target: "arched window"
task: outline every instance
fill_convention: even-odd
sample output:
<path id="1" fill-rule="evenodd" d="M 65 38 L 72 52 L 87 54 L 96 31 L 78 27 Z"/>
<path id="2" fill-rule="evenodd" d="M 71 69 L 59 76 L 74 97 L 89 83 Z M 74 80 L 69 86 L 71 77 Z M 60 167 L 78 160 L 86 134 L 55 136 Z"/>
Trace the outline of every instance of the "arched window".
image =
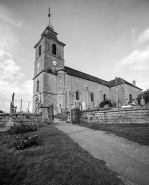
<path id="1" fill-rule="evenodd" d="M 41 54 L 41 44 L 39 47 L 39 57 Z"/>
<path id="2" fill-rule="evenodd" d="M 132 94 L 130 94 L 129 97 L 129 103 L 132 103 Z"/>
<path id="3" fill-rule="evenodd" d="M 52 54 L 56 55 L 56 45 L 54 44 L 52 44 Z"/>
<path id="4" fill-rule="evenodd" d="M 38 93 L 39 91 L 39 79 L 37 82 L 37 89 L 36 89 Z"/>
<path id="5" fill-rule="evenodd" d="M 94 102 L 94 95 L 95 94 L 91 93 L 91 101 Z"/>
<path id="6" fill-rule="evenodd" d="M 79 100 L 79 91 L 76 91 L 76 100 Z"/>
<path id="7" fill-rule="evenodd" d="M 104 100 L 107 100 L 107 97 L 105 93 L 104 96 Z"/>

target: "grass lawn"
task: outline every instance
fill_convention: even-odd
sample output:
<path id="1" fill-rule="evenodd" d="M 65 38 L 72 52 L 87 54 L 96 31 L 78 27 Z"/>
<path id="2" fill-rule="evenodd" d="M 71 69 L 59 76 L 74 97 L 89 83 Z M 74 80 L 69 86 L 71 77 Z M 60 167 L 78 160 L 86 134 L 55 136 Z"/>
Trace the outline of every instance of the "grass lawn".
<path id="1" fill-rule="evenodd" d="M 92 129 L 105 131 L 108 132 L 112 133 L 118 136 L 123 137 L 129 140 L 137 142 L 141 144 L 149 146 L 149 124 L 102 124 L 90 123 L 92 124 L 86 123 L 81 123 L 78 125 L 81 125 Z"/>
<path id="2" fill-rule="evenodd" d="M 30 133 L 31 136 L 37 134 L 40 136 L 39 145 L 30 147 L 23 150 L 15 150 L 14 145 L 14 141 L 17 135 L 8 135 L 4 132 L 0 132 L 0 184 L 7 185 L 117 185 L 123 184 L 116 173 L 110 170 L 105 166 L 105 162 L 98 159 L 93 158 L 89 153 L 84 150 L 76 143 L 71 140 L 67 135 L 53 127 L 49 125 L 42 127 L 37 131 Z"/>

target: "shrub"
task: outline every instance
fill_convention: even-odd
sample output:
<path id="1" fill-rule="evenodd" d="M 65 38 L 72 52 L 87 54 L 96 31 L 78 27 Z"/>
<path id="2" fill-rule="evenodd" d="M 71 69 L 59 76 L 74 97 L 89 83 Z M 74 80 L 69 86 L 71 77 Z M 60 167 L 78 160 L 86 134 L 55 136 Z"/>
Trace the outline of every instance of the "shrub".
<path id="1" fill-rule="evenodd" d="M 37 141 L 38 135 L 31 136 L 27 135 L 23 135 L 23 136 L 16 137 L 15 144 L 15 148 L 18 149 L 23 149 L 27 147 L 29 147 L 33 145 L 37 145 L 38 143 L 38 139 Z"/>
<path id="2" fill-rule="evenodd" d="M 17 134 L 24 133 L 37 131 L 37 126 L 26 124 L 22 123 L 19 125 L 15 125 L 11 126 L 8 130 L 8 134 L 13 135 L 13 134 Z"/>
<path id="3" fill-rule="evenodd" d="M 143 91 L 143 93 L 138 95 L 137 99 L 139 106 L 140 104 L 140 102 L 143 95 L 143 100 L 144 98 L 146 105 L 149 101 L 149 89 L 145 90 L 147 91 Z"/>

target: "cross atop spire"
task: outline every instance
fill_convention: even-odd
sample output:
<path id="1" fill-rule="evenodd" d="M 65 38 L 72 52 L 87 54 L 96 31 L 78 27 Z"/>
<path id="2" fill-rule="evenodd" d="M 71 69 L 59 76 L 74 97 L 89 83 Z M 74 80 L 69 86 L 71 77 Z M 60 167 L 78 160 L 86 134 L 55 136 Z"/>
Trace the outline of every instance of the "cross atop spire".
<path id="1" fill-rule="evenodd" d="M 48 12 L 48 17 L 52 16 L 51 15 L 50 10 L 50 6 Z"/>
<path id="2" fill-rule="evenodd" d="M 50 12 L 50 8 L 49 6 L 48 14 L 49 20 L 48 25 L 52 30 L 53 28 L 50 18 L 51 14 Z"/>

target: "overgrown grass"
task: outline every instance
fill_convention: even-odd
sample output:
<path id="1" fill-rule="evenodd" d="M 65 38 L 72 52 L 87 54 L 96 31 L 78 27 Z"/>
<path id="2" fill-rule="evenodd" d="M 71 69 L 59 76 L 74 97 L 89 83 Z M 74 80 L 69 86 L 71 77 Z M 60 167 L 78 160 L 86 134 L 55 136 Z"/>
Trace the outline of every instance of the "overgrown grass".
<path id="1" fill-rule="evenodd" d="M 149 146 L 149 124 L 102 124 L 90 123 L 92 124 L 86 123 L 81 123 L 78 125 L 81 125 L 92 129 L 105 131 L 111 133 L 112 133 L 118 136 L 123 137 L 129 140 L 137 142 L 141 144 Z"/>
<path id="2" fill-rule="evenodd" d="M 78 144 L 72 141 L 68 136 L 64 134 L 60 131 L 53 127 L 48 125 L 48 126 L 42 127 L 37 131 L 29 134 L 37 134 L 42 140 L 40 145 L 27 148 L 23 150 L 16 150 L 13 148 L 16 135 L 8 135 L 5 133 L 0 132 L 0 184 L 7 185 L 30 185 L 28 184 L 37 185 L 75 185 L 114 185 L 123 184 L 116 173 L 110 170 L 105 166 L 105 162 L 94 158 L 87 152 L 81 148 Z"/>

